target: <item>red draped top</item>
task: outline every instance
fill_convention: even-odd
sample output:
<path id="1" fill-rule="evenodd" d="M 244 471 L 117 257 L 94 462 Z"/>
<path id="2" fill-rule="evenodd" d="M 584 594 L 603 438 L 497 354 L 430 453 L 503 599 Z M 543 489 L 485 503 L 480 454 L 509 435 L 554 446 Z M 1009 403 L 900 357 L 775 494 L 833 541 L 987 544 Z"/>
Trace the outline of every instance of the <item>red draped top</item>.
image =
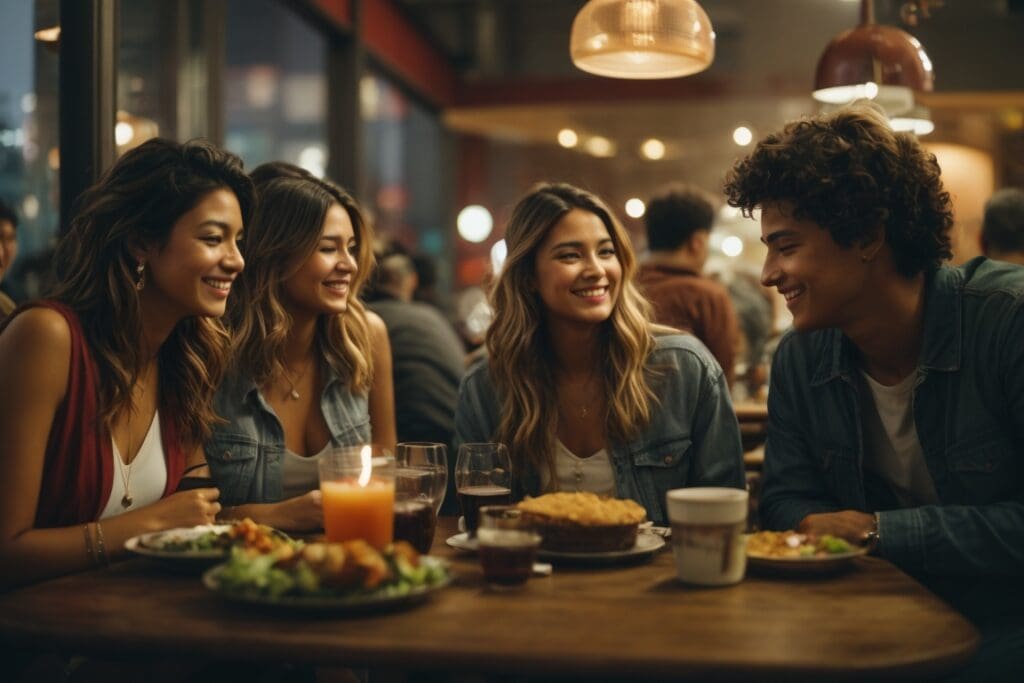
<path id="1" fill-rule="evenodd" d="M 33 306 L 45 307 L 56 311 L 64 317 L 70 329 L 71 339 L 69 370 L 66 394 L 54 417 L 47 443 L 44 469 L 35 522 L 37 528 L 69 526 L 95 520 L 99 517 L 111 493 L 113 481 L 113 458 L 110 432 L 102 425 L 98 415 L 99 369 L 92 355 L 77 313 L 62 303 L 43 299 L 21 307 L 6 320 L 0 331 L 18 314 Z M 160 411 L 160 424 L 167 471 L 167 479 L 164 496 L 176 491 L 184 469 L 185 457 L 176 426 L 164 411 Z"/>

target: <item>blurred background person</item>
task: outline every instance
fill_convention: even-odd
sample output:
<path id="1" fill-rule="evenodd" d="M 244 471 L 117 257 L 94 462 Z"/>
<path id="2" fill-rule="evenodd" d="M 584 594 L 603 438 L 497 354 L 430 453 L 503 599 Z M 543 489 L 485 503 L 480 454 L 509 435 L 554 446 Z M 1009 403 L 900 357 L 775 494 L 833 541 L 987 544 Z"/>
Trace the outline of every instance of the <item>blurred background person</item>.
<path id="1" fill-rule="evenodd" d="M 981 246 L 985 255 L 993 259 L 1024 265 L 1024 190 L 1016 188 L 1004 188 L 994 193 L 985 205 L 981 236 Z"/>
<path id="2" fill-rule="evenodd" d="M 451 453 L 457 395 L 465 364 L 462 342 L 448 321 L 434 305 L 413 300 L 417 285 L 417 271 L 409 255 L 393 251 L 381 257 L 375 274 L 374 285 L 367 295 L 369 309 L 381 316 L 387 328 L 392 350 L 397 438 L 399 442 L 410 441 L 440 442 L 446 445 Z M 446 508 L 454 512 L 457 507 L 454 492 L 454 477 L 448 477 L 452 495 L 446 497 Z"/>
<path id="3" fill-rule="evenodd" d="M 13 210 L 4 202 L 0 199 L 0 320 L 14 310 L 16 303 L 8 293 L 4 282 L 5 274 L 9 271 L 17 253 L 17 243 L 16 238 L 17 216 Z"/>
<path id="4" fill-rule="evenodd" d="M 726 287 L 702 274 L 708 255 L 708 244 L 715 211 L 712 197 L 693 185 L 673 184 L 663 188 L 649 200 L 644 217 L 649 253 L 638 274 L 638 285 L 654 307 L 653 318 L 655 322 L 690 332 L 704 343 L 721 366 L 730 385 L 732 384 L 739 331 L 738 320 Z"/>
<path id="5" fill-rule="evenodd" d="M 773 335 L 772 303 L 760 284 L 756 275 L 736 268 L 726 286 L 736 312 L 740 331 L 736 348 L 736 376 L 733 388 L 733 400 L 737 401 L 746 399 L 763 400 L 767 390 L 768 342 Z"/>

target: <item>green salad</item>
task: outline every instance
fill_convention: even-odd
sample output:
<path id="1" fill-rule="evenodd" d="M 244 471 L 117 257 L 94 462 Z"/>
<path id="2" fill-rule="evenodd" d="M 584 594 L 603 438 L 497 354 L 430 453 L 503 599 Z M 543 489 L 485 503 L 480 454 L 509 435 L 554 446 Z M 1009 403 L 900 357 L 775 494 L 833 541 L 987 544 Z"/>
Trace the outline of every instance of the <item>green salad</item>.
<path id="1" fill-rule="evenodd" d="M 293 548 L 284 548 L 267 555 L 253 555 L 240 548 L 233 548 L 228 561 L 219 568 L 217 575 L 218 589 L 231 594 L 274 599 L 285 597 L 309 597 L 359 599 L 365 597 L 381 598 L 400 597 L 443 583 L 449 578 L 444 564 L 434 558 L 420 556 L 407 544 L 398 542 L 381 553 L 361 541 L 341 543 L 315 543 Z"/>
<path id="2" fill-rule="evenodd" d="M 226 549 L 232 545 L 233 539 L 227 530 L 216 531 L 210 530 L 198 535 L 190 537 L 164 539 L 157 549 L 169 552 L 205 551 Z"/>

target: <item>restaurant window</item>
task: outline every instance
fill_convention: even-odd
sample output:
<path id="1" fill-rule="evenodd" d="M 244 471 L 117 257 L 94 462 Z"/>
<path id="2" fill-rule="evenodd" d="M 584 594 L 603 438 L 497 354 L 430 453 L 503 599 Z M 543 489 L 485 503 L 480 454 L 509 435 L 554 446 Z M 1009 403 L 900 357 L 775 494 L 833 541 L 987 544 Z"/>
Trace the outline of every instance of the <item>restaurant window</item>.
<path id="1" fill-rule="evenodd" d="M 360 98 L 363 122 L 365 201 L 374 219 L 377 234 L 384 238 L 396 240 L 413 253 L 428 258 L 436 270 L 435 290 L 443 300 L 450 290 L 451 272 L 451 232 L 445 221 L 442 153 L 443 131 L 437 114 L 414 99 L 379 72 L 368 70 L 360 85 Z"/>
<path id="2" fill-rule="evenodd" d="M 278 0 L 231 0 L 227 3 L 225 69 L 226 146 L 242 157 L 249 169 L 268 161 L 281 160 L 297 164 L 320 177 L 324 175 L 328 160 L 327 133 L 326 67 L 327 45 L 323 35 Z"/>
<path id="3" fill-rule="evenodd" d="M 212 3 L 201 0 L 156 0 L 151 2 L 123 2 L 119 4 L 119 23 L 116 142 L 119 155 L 156 136 L 183 141 L 200 136 L 216 140 L 219 112 L 210 111 L 209 103 L 216 100 L 213 90 L 217 85 L 217 73 L 211 56 L 220 48 L 218 35 L 223 16 L 219 10 L 220 3 Z"/>
<path id="4" fill-rule="evenodd" d="M 0 28 L 0 197 L 15 210 L 19 218 L 17 233 L 18 256 L 4 277 L 5 289 L 17 299 L 38 295 L 49 259 L 47 255 L 59 231 L 58 58 L 55 36 L 43 30 L 40 41 L 34 37 L 39 29 L 55 29 L 58 24 L 58 0 L 38 0 L 31 2 L 5 3 Z"/>

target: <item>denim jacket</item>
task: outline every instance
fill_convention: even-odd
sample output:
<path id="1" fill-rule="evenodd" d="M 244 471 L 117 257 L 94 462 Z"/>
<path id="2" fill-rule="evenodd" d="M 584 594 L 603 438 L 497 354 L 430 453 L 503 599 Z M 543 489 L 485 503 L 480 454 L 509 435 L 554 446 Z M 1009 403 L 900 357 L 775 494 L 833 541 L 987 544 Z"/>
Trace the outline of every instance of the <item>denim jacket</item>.
<path id="1" fill-rule="evenodd" d="M 649 519 L 660 525 L 668 524 L 665 495 L 668 490 L 685 486 L 709 486 L 744 487 L 742 449 L 738 426 L 721 368 L 708 351 L 696 338 L 688 335 L 660 336 L 645 366 L 653 372 L 652 387 L 659 401 L 653 408 L 650 422 L 630 441 L 608 443 L 618 497 L 636 500 L 646 508 Z M 456 413 L 456 443 L 492 441 L 499 423 L 500 406 L 485 361 L 481 361 L 468 372 L 462 383 Z M 532 470 L 516 472 L 517 455 L 513 453 L 513 488 L 517 497 L 541 494 L 539 473 Z"/>
<path id="2" fill-rule="evenodd" d="M 922 342 L 913 397 L 913 414 L 923 454 L 941 504 L 899 509 L 887 486 L 864 476 L 864 448 L 856 382 L 857 367 L 851 342 L 836 329 L 788 334 L 780 343 L 773 362 L 769 400 L 769 424 L 760 512 L 765 526 L 776 529 L 795 528 L 807 514 L 842 510 L 879 511 L 879 553 L 908 571 L 935 576 L 1019 576 L 1024 570 L 1024 268 L 978 258 L 956 268 L 944 267 L 927 277 Z"/>
<path id="3" fill-rule="evenodd" d="M 228 423 L 214 425 L 212 437 L 205 444 L 206 457 L 214 480 L 221 492 L 220 501 L 225 506 L 253 503 L 279 502 L 282 498 L 282 462 L 286 448 L 283 429 L 275 413 L 251 379 L 236 376 L 227 378 L 218 389 L 215 399 L 215 409 Z M 370 443 L 371 432 L 366 395 L 352 393 L 346 382 L 329 366 L 325 366 L 327 381 L 320 400 L 321 410 L 330 433 L 332 446 L 346 446 Z"/>

